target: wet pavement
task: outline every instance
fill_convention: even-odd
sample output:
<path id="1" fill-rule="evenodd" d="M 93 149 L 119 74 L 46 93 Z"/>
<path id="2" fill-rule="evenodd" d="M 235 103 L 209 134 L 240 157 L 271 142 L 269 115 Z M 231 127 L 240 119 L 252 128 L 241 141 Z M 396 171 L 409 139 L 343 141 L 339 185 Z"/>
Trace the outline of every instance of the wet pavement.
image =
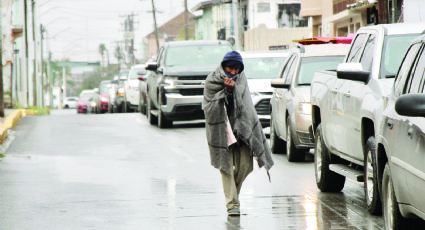
<path id="1" fill-rule="evenodd" d="M 200 229 L 369 229 L 383 229 L 382 217 L 371 216 L 365 209 L 362 185 L 348 180 L 342 193 L 322 193 L 318 191 L 314 179 L 313 157 L 309 154 L 305 163 L 288 163 L 286 155 L 274 154 L 275 166 L 270 170 L 271 184 L 264 170 L 257 167 L 248 177 L 242 188 L 240 199 L 242 216 L 238 217 L 228 217 L 225 208 L 220 172 L 210 166 L 203 122 L 178 123 L 171 129 L 159 129 L 148 124 L 145 117 L 135 113 L 121 114 L 77 115 L 74 110 L 64 111 L 53 111 L 51 116 L 31 116 L 22 118 L 15 128 L 14 140 L 7 152 L 7 157 L 0 160 L 0 229 Z"/>

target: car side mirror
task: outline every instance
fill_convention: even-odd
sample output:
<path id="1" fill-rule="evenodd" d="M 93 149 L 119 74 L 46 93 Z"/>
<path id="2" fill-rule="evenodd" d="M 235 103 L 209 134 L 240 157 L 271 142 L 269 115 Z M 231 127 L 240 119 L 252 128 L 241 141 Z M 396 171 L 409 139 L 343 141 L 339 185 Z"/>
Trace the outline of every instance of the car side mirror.
<path id="1" fill-rule="evenodd" d="M 342 79 L 355 81 L 359 81 L 365 83 L 369 81 L 370 76 L 370 72 L 368 71 L 363 70 L 363 67 L 361 63 L 342 63 L 338 65 L 337 72 L 337 78 Z"/>
<path id="2" fill-rule="evenodd" d="M 158 67 L 158 64 L 155 62 L 151 63 L 148 63 L 146 67 L 144 68 L 147 70 L 153 71 L 157 71 Z"/>
<path id="3" fill-rule="evenodd" d="M 395 105 L 395 110 L 398 114 L 403 116 L 418 117 L 425 117 L 425 94 L 406 94 L 401 96 L 396 100 Z"/>
<path id="4" fill-rule="evenodd" d="M 282 79 L 272 79 L 271 82 L 271 87 L 276 88 L 281 88 L 288 89 L 290 88 L 290 84 L 285 84 L 285 81 Z"/>

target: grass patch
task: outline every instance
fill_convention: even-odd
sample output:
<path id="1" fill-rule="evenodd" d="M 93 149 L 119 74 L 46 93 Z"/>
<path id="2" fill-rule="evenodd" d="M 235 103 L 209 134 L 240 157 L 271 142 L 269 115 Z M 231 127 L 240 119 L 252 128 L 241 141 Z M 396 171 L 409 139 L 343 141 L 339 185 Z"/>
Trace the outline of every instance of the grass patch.
<path id="1" fill-rule="evenodd" d="M 0 153 L 0 158 L 2 158 L 6 157 L 6 155 L 2 153 Z"/>
<path id="2" fill-rule="evenodd" d="M 35 111 L 36 111 L 35 115 L 43 115 L 50 114 L 50 109 L 46 107 L 45 107 L 30 106 L 27 108 Z"/>

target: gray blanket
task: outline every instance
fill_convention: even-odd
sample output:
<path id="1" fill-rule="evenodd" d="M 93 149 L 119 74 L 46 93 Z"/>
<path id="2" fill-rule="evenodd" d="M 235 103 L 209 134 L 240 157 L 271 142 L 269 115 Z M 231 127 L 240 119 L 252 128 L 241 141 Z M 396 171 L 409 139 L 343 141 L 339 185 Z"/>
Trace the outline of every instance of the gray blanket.
<path id="1" fill-rule="evenodd" d="M 206 120 L 206 134 L 210 152 L 211 164 L 216 168 L 226 173 L 230 174 L 231 166 L 228 152 L 226 128 L 227 122 L 227 116 L 225 106 L 225 102 L 226 98 L 224 90 L 224 80 L 226 76 L 220 64 L 217 69 L 208 76 L 205 83 L 203 103 L 203 108 Z M 251 154 L 256 157 L 259 167 L 264 166 L 268 173 L 269 169 L 274 165 L 273 161 L 271 157 L 271 151 L 264 134 L 255 109 L 253 105 L 246 78 L 243 71 L 236 79 L 235 86 L 233 90 L 234 108 L 229 115 L 230 119 L 235 121 L 231 125 L 236 138 L 248 145 L 252 152 Z"/>

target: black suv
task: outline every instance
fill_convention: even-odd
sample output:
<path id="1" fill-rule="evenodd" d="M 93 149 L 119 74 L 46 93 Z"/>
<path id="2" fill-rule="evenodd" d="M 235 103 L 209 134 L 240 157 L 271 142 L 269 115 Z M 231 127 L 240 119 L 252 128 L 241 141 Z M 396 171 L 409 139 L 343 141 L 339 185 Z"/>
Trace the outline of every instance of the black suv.
<path id="1" fill-rule="evenodd" d="M 230 43 L 226 41 L 180 41 L 176 42 L 167 42 L 160 48 L 158 57 L 156 62 L 148 63 L 146 69 L 152 71 L 147 81 L 147 116 L 150 124 L 157 124 L 160 128 L 171 127 L 173 121 L 204 119 L 204 115 L 201 106 L 203 95 L 203 83 L 208 75 L 221 63 L 222 59 L 227 52 L 232 51 L 232 47 Z"/>

